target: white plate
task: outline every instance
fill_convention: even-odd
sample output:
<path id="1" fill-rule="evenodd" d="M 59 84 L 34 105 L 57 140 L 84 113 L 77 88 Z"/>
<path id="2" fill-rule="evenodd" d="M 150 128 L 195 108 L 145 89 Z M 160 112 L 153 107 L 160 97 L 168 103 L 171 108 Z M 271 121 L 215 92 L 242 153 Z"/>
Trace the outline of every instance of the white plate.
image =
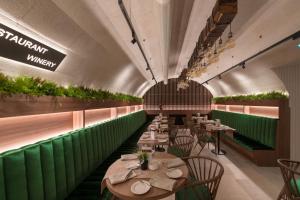
<path id="1" fill-rule="evenodd" d="M 171 169 L 167 171 L 166 174 L 168 177 L 173 178 L 178 178 L 182 176 L 183 174 L 183 172 L 179 169 Z"/>
<path id="2" fill-rule="evenodd" d="M 138 181 L 132 184 L 131 187 L 131 192 L 138 195 L 141 195 L 146 193 L 150 190 L 151 186 L 149 182 L 147 181 L 141 180 L 143 181 Z"/>

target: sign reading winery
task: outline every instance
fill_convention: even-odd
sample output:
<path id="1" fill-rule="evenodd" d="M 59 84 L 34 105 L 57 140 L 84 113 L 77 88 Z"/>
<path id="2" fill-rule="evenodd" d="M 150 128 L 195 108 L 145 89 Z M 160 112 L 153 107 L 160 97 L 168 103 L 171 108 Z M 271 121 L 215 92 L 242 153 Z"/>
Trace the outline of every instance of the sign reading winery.
<path id="1" fill-rule="evenodd" d="M 63 60 L 66 55 L 52 48 L 37 41 L 14 30 L 0 23 L 0 56 L 17 61 L 24 63 L 42 68 L 47 70 L 54 71 L 56 70 L 58 66 Z"/>

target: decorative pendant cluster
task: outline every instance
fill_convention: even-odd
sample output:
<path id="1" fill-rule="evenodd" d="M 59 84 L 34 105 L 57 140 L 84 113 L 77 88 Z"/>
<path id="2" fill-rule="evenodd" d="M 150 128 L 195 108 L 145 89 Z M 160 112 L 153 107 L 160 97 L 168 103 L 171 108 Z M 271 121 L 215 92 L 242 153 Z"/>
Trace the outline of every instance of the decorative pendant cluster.
<path id="1" fill-rule="evenodd" d="M 199 77 L 206 71 L 208 66 L 218 61 L 219 59 L 219 55 L 227 49 L 233 48 L 235 45 L 233 38 L 233 34 L 231 30 L 231 23 L 236 15 L 237 13 L 237 8 L 238 4 L 237 0 L 217 0 L 211 15 L 207 20 L 206 27 L 202 30 L 188 64 L 187 68 L 183 69 L 179 77 L 179 82 L 176 89 L 185 89 L 189 86 L 189 82 L 191 78 Z M 222 35 L 225 30 L 229 25 L 230 29 L 226 41 L 222 41 Z"/>

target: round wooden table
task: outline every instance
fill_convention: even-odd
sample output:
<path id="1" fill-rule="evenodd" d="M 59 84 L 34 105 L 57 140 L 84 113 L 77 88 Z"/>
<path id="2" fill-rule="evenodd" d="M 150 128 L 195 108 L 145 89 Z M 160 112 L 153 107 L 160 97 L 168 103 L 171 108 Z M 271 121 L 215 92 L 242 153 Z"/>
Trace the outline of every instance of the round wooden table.
<path id="1" fill-rule="evenodd" d="M 141 170 L 142 174 L 135 177 L 123 183 L 112 185 L 109 180 L 110 179 L 105 179 L 106 183 L 105 183 L 109 191 L 115 196 L 123 200 L 154 200 L 164 198 L 173 194 L 180 187 L 184 185 L 188 176 L 188 169 L 186 165 L 178 167 L 183 173 L 182 178 L 176 179 L 176 182 L 174 186 L 173 191 L 163 190 L 165 189 L 156 188 L 152 186 L 150 190 L 146 194 L 140 195 L 136 195 L 131 192 L 131 185 L 137 181 L 141 180 L 145 180 L 149 181 L 151 178 L 142 178 L 144 173 L 144 175 L 148 173 L 153 175 L 157 175 L 161 177 L 167 177 L 165 173 L 167 169 L 163 163 L 158 170 L 153 171 L 147 170 L 143 171 Z M 165 152 L 156 152 L 152 159 L 155 160 L 161 160 L 164 164 L 164 160 L 176 158 L 176 156 L 169 154 Z M 119 162 L 124 162 L 119 159 L 110 166 L 106 174 L 108 174 L 117 170 L 122 164 Z"/>

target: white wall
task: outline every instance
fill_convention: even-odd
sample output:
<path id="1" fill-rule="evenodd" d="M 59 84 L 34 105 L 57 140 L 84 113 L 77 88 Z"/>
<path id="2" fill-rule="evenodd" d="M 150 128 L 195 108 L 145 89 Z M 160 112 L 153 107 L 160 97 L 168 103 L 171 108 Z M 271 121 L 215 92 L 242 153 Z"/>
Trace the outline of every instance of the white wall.
<path id="1" fill-rule="evenodd" d="M 289 93 L 290 102 L 288 103 L 290 104 L 291 116 L 290 126 L 291 130 L 290 142 L 291 146 L 291 159 L 300 161 L 300 105 L 300 63 L 299 63 L 284 67 L 275 68 L 274 71 L 282 81 L 284 84 Z"/>

